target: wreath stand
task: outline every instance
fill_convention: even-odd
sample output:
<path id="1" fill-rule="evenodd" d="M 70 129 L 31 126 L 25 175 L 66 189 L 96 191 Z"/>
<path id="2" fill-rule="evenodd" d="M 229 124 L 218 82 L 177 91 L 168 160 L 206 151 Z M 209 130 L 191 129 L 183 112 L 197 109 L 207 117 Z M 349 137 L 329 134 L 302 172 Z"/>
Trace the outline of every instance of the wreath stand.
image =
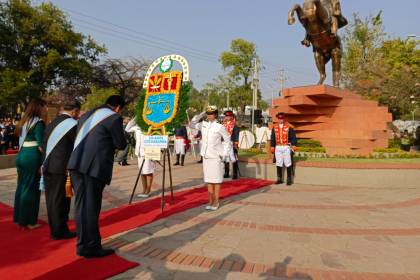
<path id="1" fill-rule="evenodd" d="M 163 167 L 162 177 L 162 181 L 161 202 L 161 211 L 162 213 L 165 205 L 165 185 L 166 173 L 169 173 L 169 181 L 172 203 L 174 199 L 173 190 L 172 172 L 171 167 L 170 153 L 168 148 L 164 148 L 166 149 L 162 149 L 163 157 L 163 164 L 159 164 Z M 131 204 L 141 175 L 142 170 L 144 165 L 145 159 L 143 159 L 142 163 L 137 176 L 129 201 L 129 205 Z M 168 170 L 167 171 L 166 166 L 168 166 Z"/>

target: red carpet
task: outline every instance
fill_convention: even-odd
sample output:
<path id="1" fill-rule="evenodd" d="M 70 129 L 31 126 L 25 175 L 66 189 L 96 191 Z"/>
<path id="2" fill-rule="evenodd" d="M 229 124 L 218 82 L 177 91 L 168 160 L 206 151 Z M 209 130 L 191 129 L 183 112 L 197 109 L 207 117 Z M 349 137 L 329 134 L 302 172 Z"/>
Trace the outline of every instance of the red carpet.
<path id="1" fill-rule="evenodd" d="M 32 231 L 19 231 L 13 221 L 13 209 L 0 203 L 0 279 L 61 279 L 103 279 L 123 272 L 139 264 L 127 261 L 116 255 L 100 259 L 86 260 L 75 255 L 75 240 L 65 241 L 54 241 L 49 239 L 49 230 L 47 225 Z M 101 234 L 103 238 L 150 223 L 154 221 L 207 203 L 207 191 L 205 187 L 176 192 L 174 196 L 174 203 L 168 195 L 164 213 L 160 212 L 160 197 L 158 197 L 131 205 L 127 205 L 107 211 L 102 213 L 100 218 Z M 225 183 L 222 188 L 220 196 L 224 198 L 228 197 L 270 185 L 271 181 L 251 179 L 243 179 Z"/>

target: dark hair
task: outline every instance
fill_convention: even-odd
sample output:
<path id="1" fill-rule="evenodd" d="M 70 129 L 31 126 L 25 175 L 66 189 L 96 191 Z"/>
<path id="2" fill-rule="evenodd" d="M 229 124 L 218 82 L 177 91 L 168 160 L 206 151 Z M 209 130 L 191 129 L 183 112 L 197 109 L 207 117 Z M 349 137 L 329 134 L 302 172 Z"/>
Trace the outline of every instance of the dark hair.
<path id="1" fill-rule="evenodd" d="M 116 107 L 120 106 L 122 109 L 125 105 L 125 102 L 123 98 L 119 95 L 110 95 L 106 101 L 106 104 L 110 106 L 115 108 Z"/>
<path id="2" fill-rule="evenodd" d="M 63 106 L 63 109 L 66 111 L 71 111 L 75 109 L 79 109 L 80 111 L 81 107 L 81 106 L 80 102 L 76 100 L 72 100 L 72 101 L 65 102 Z"/>
<path id="3" fill-rule="evenodd" d="M 46 124 L 47 120 L 47 113 L 45 109 L 44 111 L 44 106 L 45 108 L 47 104 L 44 100 L 39 98 L 34 98 L 36 99 L 31 100 L 27 106 L 26 110 L 22 118 L 17 126 L 16 133 L 17 137 L 21 135 L 22 127 L 28 120 L 34 118 L 34 117 L 38 117 L 44 121 Z"/>

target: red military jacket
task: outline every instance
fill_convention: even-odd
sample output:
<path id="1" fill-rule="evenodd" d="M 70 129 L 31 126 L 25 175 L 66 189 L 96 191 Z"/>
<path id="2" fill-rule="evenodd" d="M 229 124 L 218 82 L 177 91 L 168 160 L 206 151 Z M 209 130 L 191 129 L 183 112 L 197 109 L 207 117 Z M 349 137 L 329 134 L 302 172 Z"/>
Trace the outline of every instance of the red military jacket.
<path id="1" fill-rule="evenodd" d="M 288 123 L 284 123 L 282 128 L 280 128 L 280 124 L 275 124 L 273 128 L 275 134 L 276 144 L 279 145 L 287 145 L 289 141 L 288 136 L 290 127 Z"/>

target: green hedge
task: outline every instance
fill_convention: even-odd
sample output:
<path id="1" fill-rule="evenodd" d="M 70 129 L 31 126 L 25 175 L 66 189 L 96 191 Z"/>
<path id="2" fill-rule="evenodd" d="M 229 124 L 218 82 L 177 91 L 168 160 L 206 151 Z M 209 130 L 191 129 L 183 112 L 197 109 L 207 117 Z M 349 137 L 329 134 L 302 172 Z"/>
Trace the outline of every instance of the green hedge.
<path id="1" fill-rule="evenodd" d="M 304 146 L 306 147 L 298 147 L 297 151 L 299 152 L 308 153 L 325 153 L 326 151 L 327 150 L 323 147 L 310 147 Z"/>
<path id="2" fill-rule="evenodd" d="M 317 148 L 322 147 L 322 145 L 320 141 L 308 139 L 298 139 L 298 141 L 297 146 L 300 147 Z"/>
<path id="3" fill-rule="evenodd" d="M 401 146 L 401 139 L 399 138 L 393 138 L 395 139 L 390 139 L 389 141 L 388 148 L 395 148 L 399 149 Z"/>

